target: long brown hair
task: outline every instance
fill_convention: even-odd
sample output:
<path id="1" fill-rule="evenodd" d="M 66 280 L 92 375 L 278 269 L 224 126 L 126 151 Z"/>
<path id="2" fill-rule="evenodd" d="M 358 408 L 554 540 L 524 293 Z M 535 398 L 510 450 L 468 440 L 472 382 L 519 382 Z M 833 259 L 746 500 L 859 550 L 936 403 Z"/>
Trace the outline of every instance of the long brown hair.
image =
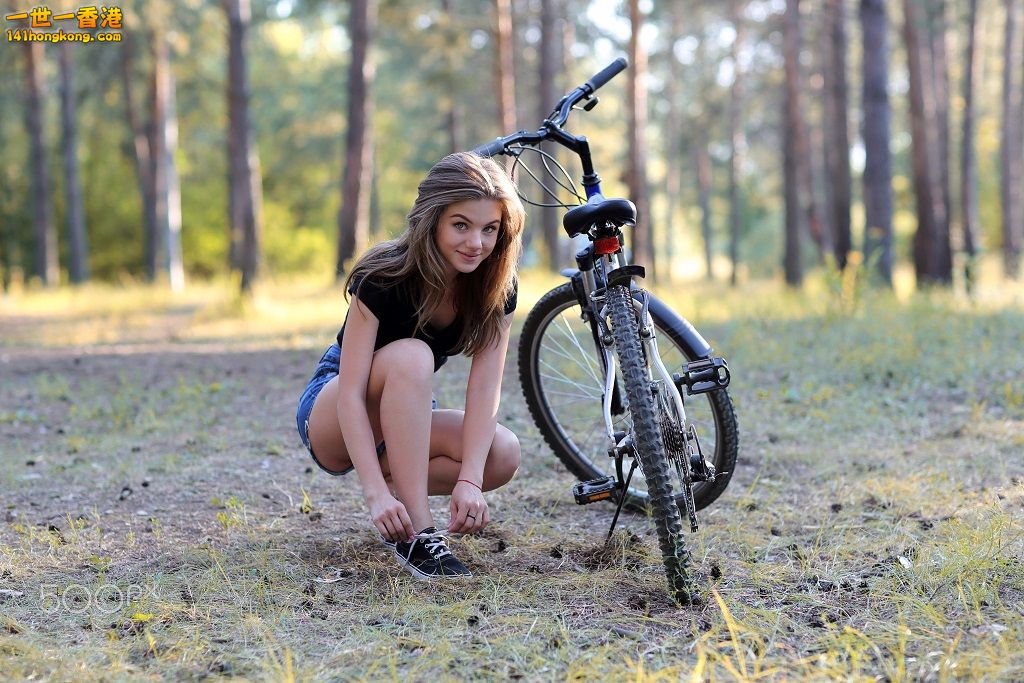
<path id="1" fill-rule="evenodd" d="M 418 187 L 418 195 L 407 217 L 407 228 L 399 237 L 374 245 L 357 261 L 346 281 L 346 293 L 355 282 L 357 291 L 368 278 L 382 286 L 406 286 L 417 304 L 417 330 L 424 330 L 431 314 L 451 295 L 456 313 L 463 325 L 458 347 L 467 355 L 472 356 L 487 348 L 498 338 L 506 304 L 514 289 L 517 266 L 522 253 L 522 237 L 525 221 L 525 212 L 513 182 L 504 169 L 493 160 L 462 151 L 445 157 L 432 167 Z M 435 235 L 441 215 L 448 206 L 461 201 L 481 199 L 497 200 L 501 206 L 501 221 L 494 250 L 472 273 L 457 273 L 453 292 L 449 292 L 445 277 L 447 262 L 436 246 Z"/>

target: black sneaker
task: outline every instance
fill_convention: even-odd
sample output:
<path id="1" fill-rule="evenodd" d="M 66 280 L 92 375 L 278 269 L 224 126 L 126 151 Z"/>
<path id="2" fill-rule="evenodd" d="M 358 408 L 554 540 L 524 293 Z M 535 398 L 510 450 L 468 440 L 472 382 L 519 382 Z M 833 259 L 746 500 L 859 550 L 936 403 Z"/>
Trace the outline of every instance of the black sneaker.
<path id="1" fill-rule="evenodd" d="M 412 542 L 398 542 L 395 546 L 394 554 L 400 565 L 418 579 L 425 580 L 450 577 L 468 577 L 473 575 L 451 552 L 447 544 L 447 536 L 432 527 L 428 527 L 416 535 Z"/>

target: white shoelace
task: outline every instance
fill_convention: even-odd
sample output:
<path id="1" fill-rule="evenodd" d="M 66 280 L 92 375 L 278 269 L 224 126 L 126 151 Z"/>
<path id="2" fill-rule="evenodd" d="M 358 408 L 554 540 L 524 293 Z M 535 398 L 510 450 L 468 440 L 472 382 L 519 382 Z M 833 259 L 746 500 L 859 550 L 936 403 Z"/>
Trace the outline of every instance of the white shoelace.
<path id="1" fill-rule="evenodd" d="M 452 555 L 447 545 L 448 537 L 441 532 L 435 532 L 433 533 L 420 533 L 416 535 L 416 539 L 425 541 L 425 547 L 434 559 L 439 559 L 447 555 Z"/>

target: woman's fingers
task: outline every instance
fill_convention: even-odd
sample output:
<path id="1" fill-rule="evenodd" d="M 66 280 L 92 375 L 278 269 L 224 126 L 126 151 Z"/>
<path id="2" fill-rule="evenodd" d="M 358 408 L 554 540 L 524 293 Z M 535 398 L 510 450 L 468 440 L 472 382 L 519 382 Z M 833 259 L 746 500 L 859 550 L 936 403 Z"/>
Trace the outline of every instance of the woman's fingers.
<path id="1" fill-rule="evenodd" d="M 449 527 L 449 531 L 457 533 L 466 533 L 468 519 L 469 509 L 468 505 L 456 505 L 456 509 L 455 514 Z"/>
<path id="2" fill-rule="evenodd" d="M 396 540 L 408 540 L 413 538 L 417 532 L 414 528 L 410 517 L 404 505 L 400 505 L 398 511 L 396 528 L 403 533 L 403 537 Z"/>
<path id="3" fill-rule="evenodd" d="M 461 532 L 469 534 L 478 532 L 483 529 L 489 519 L 487 505 L 468 505 L 465 523 Z"/>

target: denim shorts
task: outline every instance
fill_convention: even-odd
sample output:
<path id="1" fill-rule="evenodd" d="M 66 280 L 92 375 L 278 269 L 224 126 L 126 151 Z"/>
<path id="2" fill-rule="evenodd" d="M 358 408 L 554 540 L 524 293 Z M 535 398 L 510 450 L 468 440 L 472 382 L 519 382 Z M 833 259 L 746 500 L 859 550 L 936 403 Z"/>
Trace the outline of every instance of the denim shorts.
<path id="1" fill-rule="evenodd" d="M 329 470 L 316 457 L 311 447 L 308 434 L 309 420 L 316 399 L 323 388 L 328 382 L 339 374 L 340 359 L 341 353 L 339 346 L 335 343 L 326 350 L 319 361 L 299 400 L 296 416 L 297 427 L 300 438 L 313 460 L 320 469 L 334 476 L 345 475 L 354 469 L 352 465 L 341 471 Z M 385 444 L 382 440 L 376 448 L 378 458 L 382 456 L 386 449 Z M 436 409 L 438 403 L 432 397 L 432 409 Z"/>

